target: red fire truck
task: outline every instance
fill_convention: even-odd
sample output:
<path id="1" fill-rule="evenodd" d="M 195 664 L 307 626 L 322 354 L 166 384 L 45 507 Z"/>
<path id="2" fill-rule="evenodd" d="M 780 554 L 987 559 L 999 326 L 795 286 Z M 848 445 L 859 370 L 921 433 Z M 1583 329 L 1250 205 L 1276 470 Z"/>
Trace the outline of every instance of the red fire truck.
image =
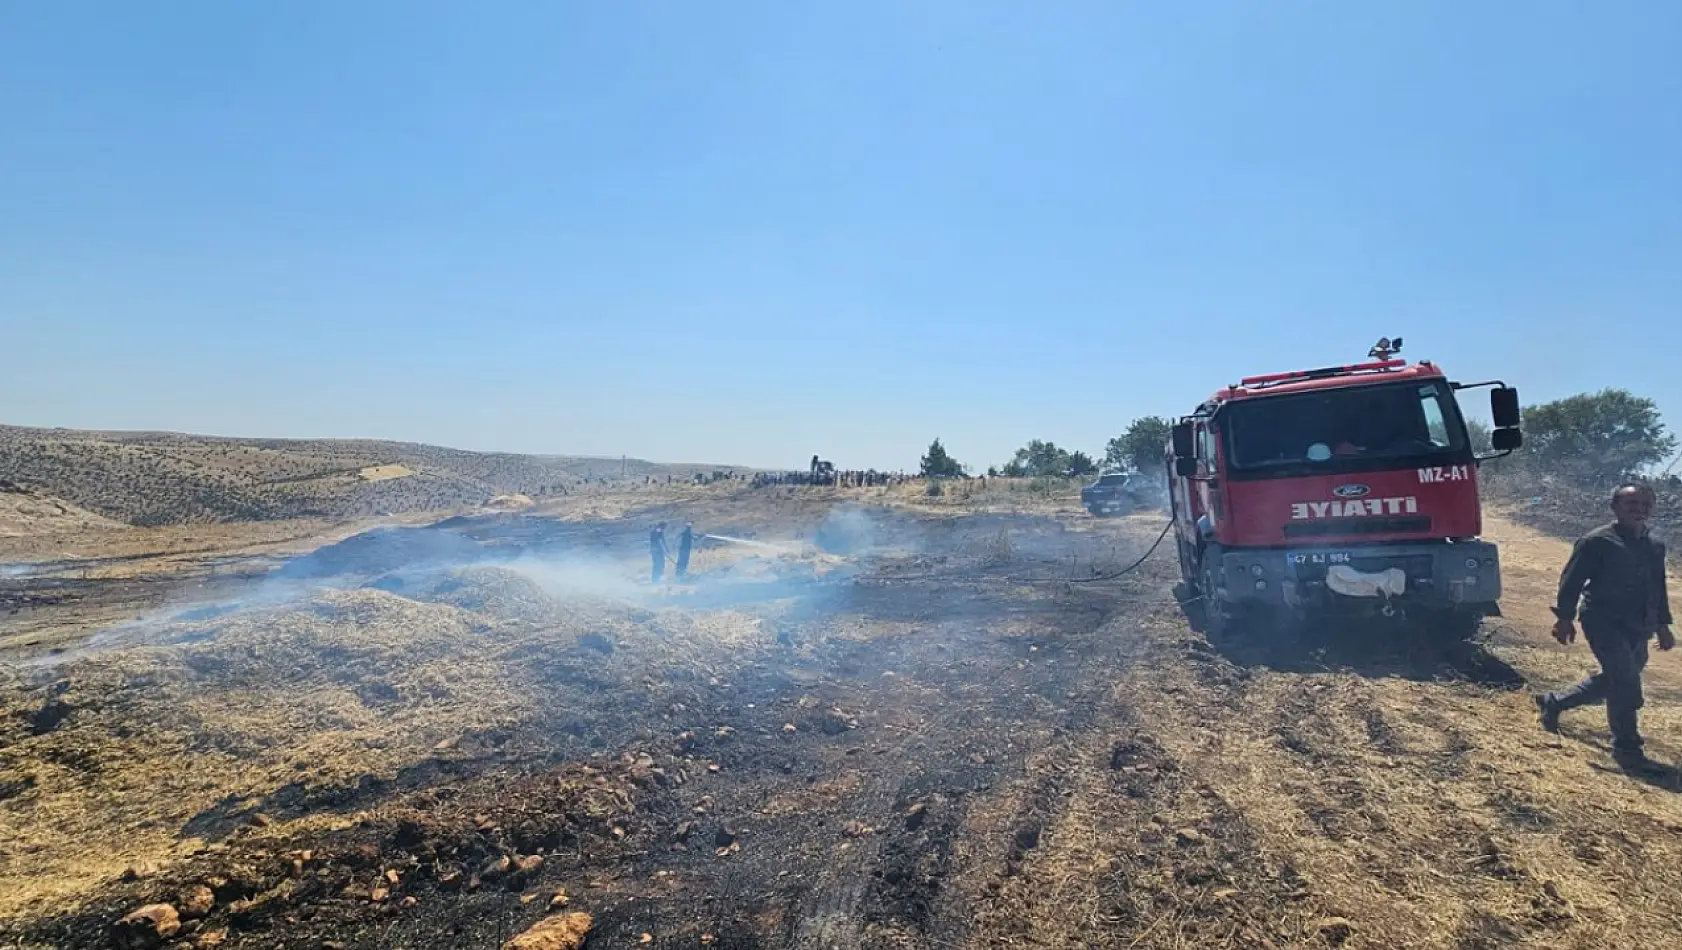
<path id="1" fill-rule="evenodd" d="M 1341 612 L 1404 618 L 1456 637 L 1471 634 L 1481 616 L 1497 613 L 1501 583 L 1496 545 L 1479 538 L 1482 527 L 1477 475 L 1479 462 L 1509 453 L 1522 443 L 1517 390 L 1500 382 L 1456 383 L 1428 360 L 1410 364 L 1397 356 L 1402 340 L 1381 339 L 1365 363 L 1250 377 L 1220 390 L 1172 428 L 1169 463 L 1170 487 L 1184 599 L 1195 602 L 1206 631 L 1217 635 L 1236 621 L 1250 626 Z M 1474 453 L 1455 392 L 1491 386 L 1492 453 Z"/>

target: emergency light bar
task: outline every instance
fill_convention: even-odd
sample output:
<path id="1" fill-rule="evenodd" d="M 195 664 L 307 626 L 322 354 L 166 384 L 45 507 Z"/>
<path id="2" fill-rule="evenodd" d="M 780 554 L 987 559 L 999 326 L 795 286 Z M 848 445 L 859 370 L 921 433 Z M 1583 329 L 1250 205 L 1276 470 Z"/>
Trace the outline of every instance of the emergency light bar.
<path id="1" fill-rule="evenodd" d="M 1408 364 L 1405 359 L 1392 359 L 1381 361 L 1301 371 L 1292 371 L 1241 378 L 1240 386 L 1264 385 L 1294 380 L 1321 378 L 1363 372 L 1375 372 L 1403 368 Z"/>

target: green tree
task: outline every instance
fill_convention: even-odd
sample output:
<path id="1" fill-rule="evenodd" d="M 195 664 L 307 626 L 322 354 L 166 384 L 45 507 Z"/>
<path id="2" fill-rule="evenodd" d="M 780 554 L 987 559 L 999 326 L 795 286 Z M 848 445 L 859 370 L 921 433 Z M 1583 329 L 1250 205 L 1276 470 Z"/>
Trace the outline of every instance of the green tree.
<path id="1" fill-rule="evenodd" d="M 938 437 L 931 444 L 926 455 L 921 458 L 920 474 L 926 478 L 956 477 L 963 475 L 963 466 L 948 454 Z"/>
<path id="2" fill-rule="evenodd" d="M 1523 452 L 1539 471 L 1559 473 L 1581 481 L 1610 481 L 1640 472 L 1670 456 L 1677 446 L 1677 438 L 1668 433 L 1653 400 L 1619 389 L 1605 389 L 1593 394 L 1581 394 L 1526 408 L 1523 413 L 1526 446 Z"/>
<path id="3" fill-rule="evenodd" d="M 1082 451 L 1074 451 L 1067 456 L 1067 463 L 1065 471 L 1072 476 L 1089 476 L 1098 473 L 1098 464 L 1086 453 Z"/>
<path id="4" fill-rule="evenodd" d="M 1016 451 L 1012 460 L 1001 469 L 1005 475 L 1015 477 L 1064 475 L 1069 467 L 1070 453 L 1058 447 L 1052 442 L 1035 439 Z"/>
<path id="5" fill-rule="evenodd" d="M 1168 419 L 1157 416 L 1147 416 L 1133 420 L 1122 435 L 1112 439 L 1107 443 L 1104 463 L 1106 467 L 1135 469 L 1141 471 L 1154 471 L 1162 464 L 1172 424 Z"/>
<path id="6" fill-rule="evenodd" d="M 1473 451 L 1479 454 L 1489 453 L 1493 450 L 1492 441 L 1492 431 L 1489 425 L 1478 419 L 1469 418 L 1465 420 L 1470 444 Z"/>

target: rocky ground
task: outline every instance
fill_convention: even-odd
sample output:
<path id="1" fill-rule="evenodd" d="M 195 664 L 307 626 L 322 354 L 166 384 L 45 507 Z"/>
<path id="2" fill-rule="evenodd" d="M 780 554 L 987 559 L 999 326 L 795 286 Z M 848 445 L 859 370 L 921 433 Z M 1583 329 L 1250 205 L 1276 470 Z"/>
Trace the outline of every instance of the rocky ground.
<path id="1" fill-rule="evenodd" d="M 1558 540 L 1500 522 L 1511 606 L 1476 645 L 1407 649 L 1374 630 L 1310 631 L 1293 640 L 1211 642 L 1190 629 L 1170 594 L 1173 554 L 1161 550 L 1130 575 L 1106 577 L 1144 554 L 1162 527 L 1156 514 L 1092 520 L 1071 500 L 997 490 L 965 497 L 780 488 L 562 506 L 297 542 L 208 589 L 160 581 L 158 602 L 96 638 L 27 645 L 9 638 L 0 696 L 0 947 L 664 947 L 807 948 L 1668 946 L 1682 917 L 1682 800 L 1675 772 L 1626 776 L 1606 756 L 1604 722 L 1583 712 L 1557 738 L 1537 731 L 1526 688 L 1579 674 L 1589 657 L 1545 640 L 1545 595 L 1564 549 Z M 705 542 L 690 580 L 653 589 L 642 577 L 647 524 L 663 518 L 734 540 Z M 1647 721 L 1659 759 L 1676 759 L 1682 672 L 1668 655 L 1655 660 Z M 27 612 L 37 626 L 66 605 Z"/>

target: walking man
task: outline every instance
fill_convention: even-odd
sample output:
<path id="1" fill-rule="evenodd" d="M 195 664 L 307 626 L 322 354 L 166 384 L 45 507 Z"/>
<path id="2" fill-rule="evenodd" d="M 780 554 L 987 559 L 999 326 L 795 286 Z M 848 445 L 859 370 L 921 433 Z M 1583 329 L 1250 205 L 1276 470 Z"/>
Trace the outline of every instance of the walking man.
<path id="1" fill-rule="evenodd" d="M 1605 702 L 1615 756 L 1623 763 L 1640 765 L 1646 762 L 1636 714 L 1643 704 L 1641 676 L 1648 659 L 1648 639 L 1656 635 L 1658 650 L 1667 651 L 1675 647 L 1666 587 L 1664 545 L 1648 535 L 1647 523 L 1656 499 L 1651 487 L 1631 483 L 1620 486 L 1612 495 L 1611 505 L 1616 522 L 1594 530 L 1578 540 L 1561 577 L 1553 636 L 1563 645 L 1576 640 L 1579 596 L 1583 596 L 1581 618 L 1584 637 L 1600 665 L 1600 671 L 1571 687 L 1536 697 L 1544 730 L 1557 733 L 1560 713 L 1571 708 Z"/>
<path id="2" fill-rule="evenodd" d="M 679 538 L 675 572 L 677 580 L 682 581 L 687 578 L 688 568 L 694 539 L 692 522 L 686 522 Z"/>
<path id="3" fill-rule="evenodd" d="M 652 565 L 652 583 L 658 584 L 663 580 L 664 568 L 667 554 L 665 540 L 665 522 L 660 522 L 650 531 L 649 546 Z"/>

